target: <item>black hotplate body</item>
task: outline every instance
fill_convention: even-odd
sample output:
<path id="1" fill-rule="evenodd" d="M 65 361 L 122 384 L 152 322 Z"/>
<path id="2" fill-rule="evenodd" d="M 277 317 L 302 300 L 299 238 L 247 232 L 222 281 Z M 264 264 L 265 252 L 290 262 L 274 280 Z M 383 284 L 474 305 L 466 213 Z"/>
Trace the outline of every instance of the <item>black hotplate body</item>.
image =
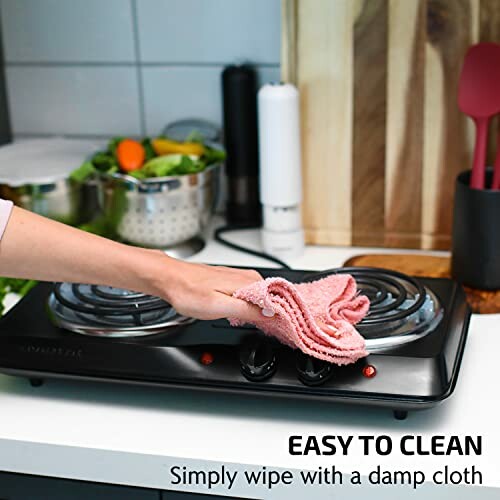
<path id="1" fill-rule="evenodd" d="M 46 283 L 39 284 L 0 321 L 0 372 L 27 377 L 35 384 L 52 377 L 97 380 L 231 392 L 380 406 L 394 410 L 397 417 L 404 418 L 407 411 L 432 407 L 451 395 L 456 384 L 467 334 L 470 312 L 462 288 L 453 281 L 445 279 L 420 278 L 421 283 L 435 293 L 444 309 L 444 317 L 434 331 L 419 340 L 381 352 L 374 353 L 352 365 L 333 367 L 326 381 L 318 385 L 308 385 L 299 379 L 297 369 L 298 353 L 266 336 L 253 327 L 231 327 L 226 320 L 202 321 L 170 328 L 164 333 L 139 338 L 93 338 L 61 329 L 53 325 L 47 314 L 47 301 L 53 285 Z M 271 375 L 262 380 L 249 380 L 241 366 L 241 350 L 256 340 L 270 343 L 275 359 Z M 281 276 L 297 283 L 316 272 L 260 269 L 263 276 Z M 367 377 L 366 365 L 375 367 L 375 376 Z"/>

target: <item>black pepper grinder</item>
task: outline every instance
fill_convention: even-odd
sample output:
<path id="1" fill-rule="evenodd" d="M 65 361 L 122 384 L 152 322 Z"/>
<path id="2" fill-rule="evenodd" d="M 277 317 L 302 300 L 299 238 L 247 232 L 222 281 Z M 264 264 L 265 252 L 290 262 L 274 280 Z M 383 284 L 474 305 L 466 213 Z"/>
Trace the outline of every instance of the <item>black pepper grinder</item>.
<path id="1" fill-rule="evenodd" d="M 226 163 L 226 171 L 228 180 L 227 220 L 230 225 L 251 225 L 260 226 L 262 220 L 258 186 L 258 140 L 257 117 L 257 81 L 255 69 L 248 65 L 236 66 L 232 65 L 225 68 L 222 75 L 224 138 L 227 156 Z"/>

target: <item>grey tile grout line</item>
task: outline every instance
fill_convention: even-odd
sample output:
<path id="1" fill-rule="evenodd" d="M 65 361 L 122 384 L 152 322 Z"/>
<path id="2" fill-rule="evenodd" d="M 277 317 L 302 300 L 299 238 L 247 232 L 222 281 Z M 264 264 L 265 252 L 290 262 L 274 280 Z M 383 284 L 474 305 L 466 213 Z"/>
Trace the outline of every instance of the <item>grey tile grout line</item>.
<path id="1" fill-rule="evenodd" d="M 98 61 L 82 61 L 78 62 L 64 61 L 56 62 L 58 61 L 5 61 L 5 66 L 14 67 L 138 67 L 149 67 L 153 68 L 160 67 L 177 67 L 181 68 L 200 67 L 200 68 L 223 67 L 229 64 L 238 64 L 235 62 L 228 61 L 222 62 L 211 62 L 207 63 L 201 62 L 122 62 L 110 61 L 106 62 Z M 281 63 L 263 63 L 250 61 L 247 63 L 259 68 L 279 68 Z"/>
<path id="2" fill-rule="evenodd" d="M 13 139 L 20 138 L 24 139 L 49 138 L 54 138 L 61 137 L 75 139 L 94 139 L 98 140 L 103 139 L 108 139 L 114 137 L 114 134 L 111 133 L 107 134 L 90 134 L 82 133 L 78 134 L 70 133 L 46 132 L 45 133 L 25 132 L 12 132 Z M 135 134 L 130 134 L 131 138 L 135 136 Z"/>
<path id="3" fill-rule="evenodd" d="M 146 113 L 145 106 L 144 85 L 142 73 L 142 69 L 140 64 L 141 60 L 139 31 L 138 20 L 138 12 L 136 0 L 130 0 L 131 4 L 131 10 L 133 30 L 134 47 L 136 63 L 136 71 L 138 90 L 139 110 L 141 135 L 146 136 Z"/>

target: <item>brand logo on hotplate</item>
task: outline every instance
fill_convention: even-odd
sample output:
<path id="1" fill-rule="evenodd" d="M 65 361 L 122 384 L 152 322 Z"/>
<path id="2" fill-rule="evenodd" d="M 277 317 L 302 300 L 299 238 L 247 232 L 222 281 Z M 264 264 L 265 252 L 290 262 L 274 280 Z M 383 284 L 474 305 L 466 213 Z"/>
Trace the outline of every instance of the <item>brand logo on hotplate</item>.
<path id="1" fill-rule="evenodd" d="M 45 355 L 62 357 L 67 358 L 81 358 L 83 354 L 83 349 L 76 349 L 60 347 L 47 346 L 43 346 L 32 344 L 20 345 L 20 350 L 25 353 Z"/>

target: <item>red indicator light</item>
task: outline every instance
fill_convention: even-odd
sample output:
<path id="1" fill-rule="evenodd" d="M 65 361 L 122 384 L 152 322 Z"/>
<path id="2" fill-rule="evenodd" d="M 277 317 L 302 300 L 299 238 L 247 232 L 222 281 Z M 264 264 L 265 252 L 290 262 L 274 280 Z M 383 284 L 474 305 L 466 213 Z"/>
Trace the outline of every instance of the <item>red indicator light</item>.
<path id="1" fill-rule="evenodd" d="M 376 368 L 372 365 L 367 365 L 363 368 L 362 372 L 364 377 L 365 376 L 367 378 L 373 378 L 376 374 L 377 373 Z"/>
<path id="2" fill-rule="evenodd" d="M 203 365 L 208 365 L 212 364 L 214 360 L 214 356 L 209 352 L 205 352 L 201 355 L 200 360 Z"/>

